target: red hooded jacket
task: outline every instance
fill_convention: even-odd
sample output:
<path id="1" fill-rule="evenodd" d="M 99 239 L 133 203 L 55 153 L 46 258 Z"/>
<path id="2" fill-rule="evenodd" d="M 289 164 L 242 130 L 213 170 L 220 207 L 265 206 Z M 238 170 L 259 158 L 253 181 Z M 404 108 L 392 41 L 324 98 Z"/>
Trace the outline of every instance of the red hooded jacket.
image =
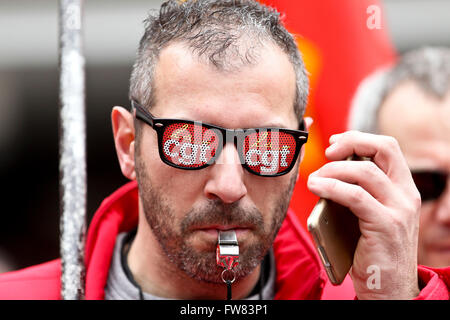
<path id="1" fill-rule="evenodd" d="M 85 259 L 86 267 L 86 278 L 85 295 L 86 299 L 104 299 L 104 290 L 108 276 L 109 268 L 117 235 L 121 232 L 130 230 L 136 227 L 138 220 L 138 194 L 136 182 L 131 182 L 119 189 L 109 197 L 105 199 L 94 216 L 89 228 L 86 245 Z M 275 299 L 320 299 L 327 280 L 325 271 L 323 269 L 308 235 L 301 226 L 294 213 L 290 210 L 273 244 L 276 264 L 276 288 Z M 61 299 L 60 289 L 61 261 L 57 259 L 49 262 L 0 275 L 0 299 Z M 419 266 L 419 278 L 425 285 L 417 299 L 449 299 L 450 275 L 450 268 L 436 270 Z"/>

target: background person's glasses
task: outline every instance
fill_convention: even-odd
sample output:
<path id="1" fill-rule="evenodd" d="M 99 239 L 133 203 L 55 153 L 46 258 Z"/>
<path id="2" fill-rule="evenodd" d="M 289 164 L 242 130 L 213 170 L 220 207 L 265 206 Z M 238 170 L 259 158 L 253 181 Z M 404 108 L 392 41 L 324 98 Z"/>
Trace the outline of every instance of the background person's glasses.
<path id="1" fill-rule="evenodd" d="M 173 167 L 188 170 L 196 170 L 204 168 L 215 163 L 227 142 L 233 142 L 238 151 L 240 162 L 246 170 L 256 175 L 272 177 L 287 174 L 294 166 L 302 146 L 308 140 L 308 133 L 304 131 L 304 122 L 302 121 L 299 130 L 294 130 L 279 128 L 253 128 L 232 130 L 196 121 L 176 119 L 164 119 L 156 118 L 136 101 L 132 100 L 131 104 L 134 110 L 134 116 L 152 127 L 157 133 L 159 154 L 162 161 Z"/>
<path id="2" fill-rule="evenodd" d="M 447 184 L 448 178 L 449 173 L 439 171 L 419 170 L 413 171 L 412 170 L 412 176 L 417 188 L 420 192 L 422 201 L 428 201 L 437 199 L 441 196 L 445 189 Z"/>

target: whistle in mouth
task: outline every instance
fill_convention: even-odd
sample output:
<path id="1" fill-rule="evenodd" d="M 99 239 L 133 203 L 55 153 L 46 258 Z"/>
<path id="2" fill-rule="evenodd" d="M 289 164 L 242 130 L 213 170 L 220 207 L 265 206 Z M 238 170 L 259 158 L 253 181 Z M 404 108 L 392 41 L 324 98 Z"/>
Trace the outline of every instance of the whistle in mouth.
<path id="1" fill-rule="evenodd" d="M 216 258 L 217 264 L 227 270 L 230 270 L 239 264 L 239 248 L 236 233 L 234 230 L 229 230 L 225 231 L 219 231 L 218 242 L 216 252 Z"/>

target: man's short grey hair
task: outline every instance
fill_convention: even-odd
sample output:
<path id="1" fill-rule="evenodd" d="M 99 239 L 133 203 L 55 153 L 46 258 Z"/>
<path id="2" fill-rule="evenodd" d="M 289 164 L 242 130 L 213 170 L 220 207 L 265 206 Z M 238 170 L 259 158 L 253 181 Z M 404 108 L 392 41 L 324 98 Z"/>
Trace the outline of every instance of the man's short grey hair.
<path id="1" fill-rule="evenodd" d="M 257 63 L 259 49 L 263 43 L 272 42 L 282 49 L 288 56 L 295 70 L 297 86 L 294 107 L 295 114 L 299 119 L 303 116 L 307 100 L 309 83 L 305 68 L 294 38 L 281 23 L 280 14 L 273 9 L 251 0 L 174 0 L 163 3 L 159 11 L 151 14 L 146 20 L 145 32 L 140 42 L 135 63 L 131 74 L 129 98 L 138 100 L 141 104 L 150 109 L 155 103 L 155 88 L 152 82 L 155 68 L 161 50 L 171 44 L 177 42 L 187 44 L 194 54 L 221 70 L 229 71 L 236 70 L 243 65 L 249 65 Z"/>
<path id="2" fill-rule="evenodd" d="M 400 58 L 399 62 L 392 67 L 378 70 L 363 80 L 359 86 L 354 96 L 351 107 L 348 125 L 348 129 L 372 133 L 379 133 L 378 126 L 378 113 L 380 108 L 390 93 L 399 85 L 407 81 L 411 81 L 418 85 L 424 92 L 442 100 L 450 89 L 450 48 L 440 47 L 425 47 L 419 49 L 413 50 L 406 53 Z"/>

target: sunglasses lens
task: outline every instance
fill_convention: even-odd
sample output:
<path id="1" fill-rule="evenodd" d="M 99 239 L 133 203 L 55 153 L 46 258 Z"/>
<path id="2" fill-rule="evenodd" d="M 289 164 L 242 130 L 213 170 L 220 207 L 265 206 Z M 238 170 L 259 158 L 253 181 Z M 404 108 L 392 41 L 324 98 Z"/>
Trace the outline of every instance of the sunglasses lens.
<path id="1" fill-rule="evenodd" d="M 250 170 L 259 175 L 271 176 L 272 175 L 278 175 L 290 169 L 296 153 L 296 140 L 294 136 L 288 133 L 275 130 L 266 129 L 264 130 L 255 130 L 253 132 L 246 135 L 242 148 L 245 163 Z"/>
<path id="2" fill-rule="evenodd" d="M 434 200 L 439 198 L 443 192 L 446 186 L 447 174 L 439 172 L 419 171 L 417 172 L 412 172 L 412 175 L 417 188 L 421 195 L 422 201 Z"/>
<path id="3" fill-rule="evenodd" d="M 202 167 L 212 163 L 214 159 L 220 140 L 220 132 L 214 129 L 210 129 L 200 124 L 188 122 L 177 122 L 166 126 L 165 130 L 162 137 L 161 145 L 164 158 L 169 162 L 180 168 L 193 169 Z"/>
<path id="4" fill-rule="evenodd" d="M 164 162 L 178 168 L 185 169 L 198 169 L 203 168 L 214 163 L 217 157 L 220 153 L 224 143 L 223 133 L 220 129 L 194 122 L 178 121 L 165 125 L 161 136 L 159 134 L 160 153 Z M 258 175 L 267 176 L 277 176 L 288 172 L 292 167 L 298 152 L 297 140 L 295 136 L 287 132 L 274 129 L 249 129 L 242 135 L 237 137 L 239 154 L 241 162 L 249 171 Z"/>

